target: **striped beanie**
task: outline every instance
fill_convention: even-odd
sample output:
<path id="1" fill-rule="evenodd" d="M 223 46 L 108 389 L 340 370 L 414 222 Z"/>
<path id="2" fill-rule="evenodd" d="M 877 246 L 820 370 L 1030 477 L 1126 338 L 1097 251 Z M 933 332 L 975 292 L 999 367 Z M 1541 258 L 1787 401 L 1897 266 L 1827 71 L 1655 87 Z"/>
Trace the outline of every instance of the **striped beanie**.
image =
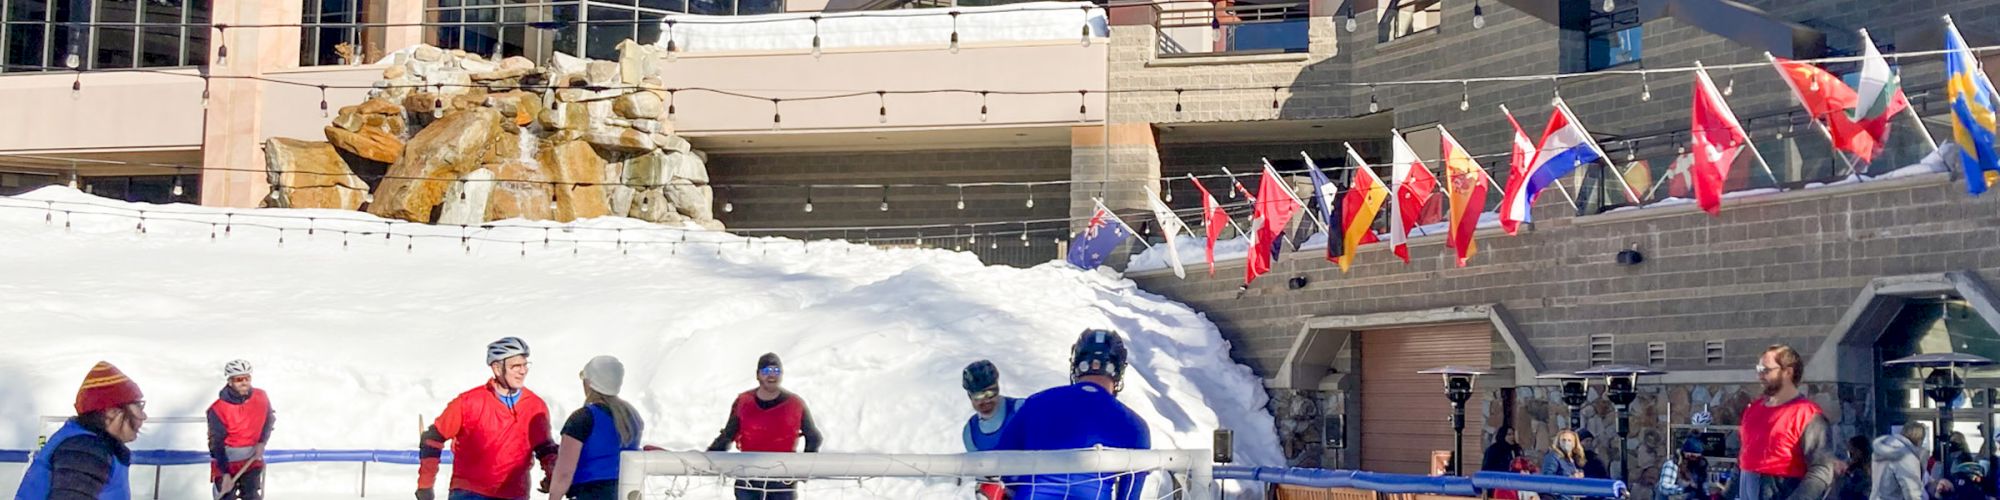
<path id="1" fill-rule="evenodd" d="M 76 396 L 75 407 L 77 414 L 81 415 L 121 406 L 142 400 L 143 396 L 139 387 L 116 367 L 107 362 L 99 361 L 85 378 Z"/>

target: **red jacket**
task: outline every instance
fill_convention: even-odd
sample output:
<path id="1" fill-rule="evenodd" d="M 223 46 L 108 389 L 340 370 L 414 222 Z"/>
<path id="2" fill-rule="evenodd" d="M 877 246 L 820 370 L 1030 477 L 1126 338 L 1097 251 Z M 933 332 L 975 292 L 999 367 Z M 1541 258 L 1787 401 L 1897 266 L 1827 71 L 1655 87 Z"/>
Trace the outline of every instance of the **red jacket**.
<path id="1" fill-rule="evenodd" d="M 237 396 L 226 386 L 217 400 L 208 408 L 207 417 L 209 425 L 211 460 L 211 477 L 219 477 L 224 472 L 235 474 L 247 468 L 262 468 L 263 462 L 249 463 L 248 457 L 255 447 L 266 442 L 274 419 L 271 404 L 265 392 L 255 388 L 247 398 Z"/>
<path id="2" fill-rule="evenodd" d="M 757 403 L 754 389 L 740 394 L 734 405 L 733 414 L 738 418 L 739 430 L 735 437 L 738 449 L 747 452 L 795 452 L 805 416 L 805 405 L 798 397 L 789 397 L 775 407 L 763 410 Z"/>
<path id="3" fill-rule="evenodd" d="M 551 424 L 545 402 L 524 387 L 512 409 L 499 399 L 494 384 L 490 383 L 464 392 L 451 401 L 424 435 L 420 450 L 419 489 L 432 489 L 438 467 L 438 451 L 444 441 L 450 441 L 454 460 L 450 488 L 502 499 L 527 499 L 529 492 L 529 465 L 539 457 L 545 476 L 552 467 L 557 447 L 551 437 Z"/>
<path id="4" fill-rule="evenodd" d="M 1801 455 L 1799 448 L 1801 438 L 1808 425 L 1820 414 L 1820 408 L 1806 397 L 1801 396 L 1775 407 L 1769 407 L 1764 404 L 1766 398 L 1759 398 L 1751 403 L 1742 416 L 1740 436 L 1741 440 L 1740 463 L 1742 469 L 1768 476 L 1788 478 L 1798 478 L 1806 476 L 1808 457 Z"/>

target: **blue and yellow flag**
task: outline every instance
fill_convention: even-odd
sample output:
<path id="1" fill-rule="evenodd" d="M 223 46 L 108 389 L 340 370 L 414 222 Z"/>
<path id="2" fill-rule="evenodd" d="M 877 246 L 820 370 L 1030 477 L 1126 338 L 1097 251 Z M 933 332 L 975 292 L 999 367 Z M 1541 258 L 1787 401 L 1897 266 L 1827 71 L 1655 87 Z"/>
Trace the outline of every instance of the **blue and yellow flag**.
<path id="1" fill-rule="evenodd" d="M 1996 90 L 1983 72 L 1956 27 L 1947 16 L 1946 51 L 1946 77 L 1947 97 L 1953 111 L 1953 131 L 1954 141 L 1960 149 L 1961 164 L 1965 172 L 1968 190 L 1973 195 L 1981 195 L 1993 182 L 2000 182 L 2000 147 L 1996 147 L 1996 136 L 2000 136 L 2000 120 L 1996 120 Z"/>

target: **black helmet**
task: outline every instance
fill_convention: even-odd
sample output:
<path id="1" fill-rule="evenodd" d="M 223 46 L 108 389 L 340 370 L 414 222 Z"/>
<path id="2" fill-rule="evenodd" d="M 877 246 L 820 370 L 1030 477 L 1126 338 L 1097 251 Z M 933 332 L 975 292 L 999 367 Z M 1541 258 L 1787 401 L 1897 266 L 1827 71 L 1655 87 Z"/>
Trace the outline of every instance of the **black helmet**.
<path id="1" fill-rule="evenodd" d="M 987 360 L 980 360 L 967 365 L 962 372 L 962 387 L 969 393 L 997 387 L 999 383 L 1000 372 L 993 363 Z"/>
<path id="2" fill-rule="evenodd" d="M 1115 332 L 1104 329 L 1086 329 L 1073 347 L 1070 366 L 1072 383 L 1087 375 L 1101 375 L 1110 377 L 1114 382 L 1122 382 L 1122 375 L 1127 363 L 1127 350 L 1121 337 Z"/>

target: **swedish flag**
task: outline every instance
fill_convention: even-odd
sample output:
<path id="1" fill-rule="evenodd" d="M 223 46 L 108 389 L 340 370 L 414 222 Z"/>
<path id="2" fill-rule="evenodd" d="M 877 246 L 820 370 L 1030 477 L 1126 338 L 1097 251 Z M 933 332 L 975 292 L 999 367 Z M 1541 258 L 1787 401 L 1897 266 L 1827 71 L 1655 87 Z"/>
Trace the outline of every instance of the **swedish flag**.
<path id="1" fill-rule="evenodd" d="M 1955 25 L 1947 15 L 1946 51 L 1946 84 L 1948 101 L 1952 107 L 1954 142 L 1958 145 L 1969 192 L 1974 195 L 1982 194 L 1993 182 L 2000 181 L 2000 147 L 1996 147 L 1996 136 L 2000 136 L 2000 120 L 1996 120 L 1996 92 L 1993 85 L 1983 72 Z"/>

